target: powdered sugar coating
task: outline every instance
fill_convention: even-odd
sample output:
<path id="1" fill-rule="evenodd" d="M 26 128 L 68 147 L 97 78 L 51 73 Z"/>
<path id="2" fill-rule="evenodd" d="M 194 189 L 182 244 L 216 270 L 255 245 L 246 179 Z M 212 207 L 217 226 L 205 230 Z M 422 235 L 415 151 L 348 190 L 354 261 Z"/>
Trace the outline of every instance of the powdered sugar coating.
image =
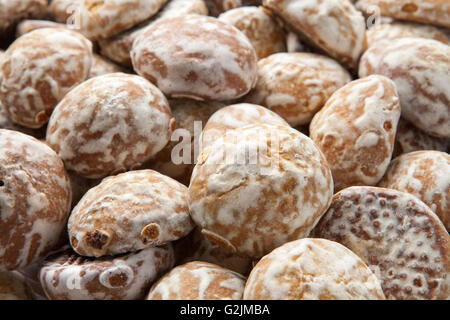
<path id="1" fill-rule="evenodd" d="M 84 35 L 90 39 L 95 40 L 115 35 L 153 16 L 168 0 L 148 0 L 144 1 L 138 0 L 82 0 L 77 6 L 73 16 L 75 24 Z"/>
<path id="2" fill-rule="evenodd" d="M 398 95 L 394 83 L 384 76 L 376 75 L 354 81 L 334 93 L 323 108 L 316 114 L 310 125 L 310 137 L 323 152 L 331 168 L 336 191 L 355 185 L 376 185 L 385 173 L 391 159 L 394 145 L 396 130 L 401 113 Z"/>
<path id="3" fill-rule="evenodd" d="M 40 273 L 41 283 L 48 298 L 52 300 L 124 300 L 143 299 L 152 282 L 173 266 L 174 258 L 172 246 L 168 244 L 160 247 L 149 248 L 136 252 L 114 257 L 108 257 L 93 259 L 78 256 L 70 249 L 55 254 L 48 259 Z"/>
<path id="4" fill-rule="evenodd" d="M 388 299 L 449 299 L 450 281 L 448 277 L 450 266 L 449 254 L 450 250 L 450 237 L 437 216 L 421 201 L 412 195 L 390 189 L 370 187 L 352 187 L 341 191 L 334 196 L 330 208 L 319 223 L 315 231 L 316 236 L 339 242 L 357 254 L 371 269 L 380 280 L 384 293 Z"/>
<path id="5" fill-rule="evenodd" d="M 81 4 L 83 0 L 52 0 L 48 8 L 49 13 L 52 18 L 57 22 L 62 23 L 73 23 L 73 15 L 77 7 Z"/>
<path id="6" fill-rule="evenodd" d="M 208 12 L 205 4 L 203 0 L 171 0 L 154 16 L 150 19 L 124 32 L 106 39 L 100 39 L 98 42 L 102 55 L 107 57 L 116 62 L 128 67 L 132 66 L 130 54 L 133 42 L 137 36 L 141 32 L 152 23 L 162 18 L 173 17 L 190 14 L 194 14 L 207 15 Z"/>
<path id="7" fill-rule="evenodd" d="M 204 127 L 199 139 L 201 142 L 201 149 L 205 149 L 213 144 L 218 139 L 223 137 L 231 130 L 249 125 L 258 124 L 265 124 L 284 125 L 289 126 L 289 124 L 278 115 L 272 111 L 259 105 L 244 103 L 231 105 L 219 110 L 212 115 Z"/>
<path id="8" fill-rule="evenodd" d="M 22 19 L 29 18 L 42 18 L 45 14 L 48 2 L 47 0 L 0 0 L 0 32 L 6 30 Z"/>
<path id="9" fill-rule="evenodd" d="M 70 182 L 61 159 L 45 144 L 30 136 L 15 131 L 0 129 L 0 253 L 0 269 L 12 270 L 29 265 L 48 252 L 57 243 L 66 223 L 70 208 L 71 196 Z"/>
<path id="10" fill-rule="evenodd" d="M 343 86 L 351 80 L 350 74 L 340 65 L 335 61 L 327 57 L 316 54 L 308 53 L 278 53 L 258 61 L 258 81 L 255 88 L 245 97 L 245 101 L 265 106 L 280 115 L 293 126 L 309 123 L 316 112 L 322 108 L 326 101 L 335 91 Z"/>
<path id="11" fill-rule="evenodd" d="M 186 235 L 194 228 L 188 212 L 188 202 L 187 187 L 170 178 L 151 170 L 137 170 L 106 178 L 97 186 L 88 191 L 73 210 L 68 223 L 68 229 L 71 245 L 77 253 L 86 256 L 96 256 L 111 255 L 134 251 L 148 247 L 164 244 L 170 241 L 176 240 Z"/>
<path id="12" fill-rule="evenodd" d="M 392 161 L 383 179 L 380 181 L 379 186 L 409 193 L 417 197 L 430 207 L 438 216 L 449 231 L 450 229 L 450 155 L 444 152 L 434 151 L 418 151 L 401 155 Z"/>
<path id="13" fill-rule="evenodd" d="M 16 271 L 9 271 L 4 272 L 0 272 L 0 300 L 33 300 L 33 296 L 31 290 L 22 274 Z"/>
<path id="14" fill-rule="evenodd" d="M 287 243 L 276 249 L 261 259 L 253 269 L 247 281 L 244 293 L 244 299 L 249 300 L 365 300 L 384 300 L 385 298 L 379 282 L 375 276 L 359 257 L 348 249 L 338 243 L 322 239 L 305 238 Z"/>
<path id="15" fill-rule="evenodd" d="M 439 41 L 419 38 L 402 38 L 395 41 L 387 40 L 377 42 L 366 51 L 360 60 L 359 76 L 363 77 L 373 74 L 382 74 L 393 80 L 397 88 L 402 108 L 402 116 L 428 134 L 439 137 L 450 137 L 450 88 L 450 77 L 450 47 Z"/>
<path id="16" fill-rule="evenodd" d="M 14 122 L 32 128 L 42 127 L 47 121 L 53 109 L 57 104 L 71 88 L 85 80 L 91 67 L 92 53 L 92 46 L 91 42 L 78 33 L 70 30 L 59 28 L 45 28 L 30 32 L 16 40 L 7 50 L 1 62 L 0 69 L 0 98 L 8 114 Z"/>
<path id="17" fill-rule="evenodd" d="M 376 5 L 381 15 L 398 19 L 438 25 L 445 27 L 450 27 L 450 5 L 448 0 L 360 0 L 356 3 L 356 7 L 363 12 L 367 12 Z"/>
<path id="18" fill-rule="evenodd" d="M 309 138 L 292 128 L 280 125 L 256 124 L 232 130 L 209 147 L 204 149 L 194 170 L 189 188 L 189 208 L 193 220 L 209 240 L 230 252 L 236 252 L 244 256 L 258 258 L 285 242 L 307 236 L 318 220 L 328 207 L 333 193 L 333 183 L 328 165 L 323 155 Z"/>
<path id="19" fill-rule="evenodd" d="M 257 79 L 256 53 L 246 36 L 234 27 L 215 18 L 196 15 L 187 15 L 178 17 L 161 19 L 149 26 L 135 39 L 131 53 L 133 65 L 136 72 L 153 82 L 166 94 L 174 98 L 184 97 L 200 100 L 227 100 L 239 98 L 247 93 L 255 84 Z"/>
<path id="20" fill-rule="evenodd" d="M 92 65 L 89 74 L 88 78 L 92 78 L 96 76 L 119 72 L 123 72 L 127 71 L 123 68 L 117 65 L 105 58 L 99 55 L 95 54 L 93 56 Z"/>
<path id="21" fill-rule="evenodd" d="M 283 30 L 272 16 L 270 12 L 262 7 L 241 7 L 224 12 L 217 18 L 220 20 L 229 23 L 237 28 L 245 34 L 255 49 L 258 59 L 261 59 L 278 52 L 282 52 L 286 51 L 285 40 L 285 36 Z"/>
<path id="22" fill-rule="evenodd" d="M 347 67 L 355 67 L 362 50 L 365 30 L 365 23 L 362 15 L 349 1 L 333 0 L 314 0 L 310 1 L 296 0 L 264 0 L 263 4 L 284 20 L 294 31 L 313 44 L 324 51 Z"/>
<path id="23" fill-rule="evenodd" d="M 366 42 L 363 51 L 367 50 L 371 45 L 380 40 L 404 38 L 405 37 L 416 37 L 428 39 L 432 39 L 440 41 L 446 44 L 450 44 L 449 38 L 441 31 L 437 28 L 430 25 L 423 25 L 418 23 L 398 22 L 387 24 L 378 24 L 373 26 L 366 31 Z"/>
<path id="24" fill-rule="evenodd" d="M 95 77 L 83 83 L 68 93 L 55 109 L 51 117 L 47 132 L 47 142 L 60 156 L 64 161 L 68 169 L 88 178 L 96 178 L 103 177 L 114 172 L 126 170 L 136 167 L 148 160 L 165 146 L 168 141 L 174 126 L 174 121 L 166 98 L 156 87 L 142 77 L 120 73 L 113 73 Z"/>
<path id="25" fill-rule="evenodd" d="M 245 283 L 245 278 L 241 275 L 232 271 L 207 262 L 193 261 L 177 267 L 173 269 L 154 284 L 151 289 L 146 300 L 241 300 Z"/>

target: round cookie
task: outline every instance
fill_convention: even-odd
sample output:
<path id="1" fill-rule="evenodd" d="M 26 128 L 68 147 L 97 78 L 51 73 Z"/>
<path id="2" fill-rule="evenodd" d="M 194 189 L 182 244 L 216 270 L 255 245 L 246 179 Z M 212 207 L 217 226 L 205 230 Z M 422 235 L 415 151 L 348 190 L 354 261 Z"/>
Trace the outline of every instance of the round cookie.
<path id="1" fill-rule="evenodd" d="M 149 288 L 154 281 L 172 267 L 174 263 L 173 247 L 169 244 L 160 247 L 148 248 L 141 251 L 113 257 L 107 257 L 95 259 L 77 256 L 72 250 L 67 249 L 49 256 L 45 264 L 40 271 L 40 280 L 45 293 L 50 300 L 130 300 L 143 299 Z"/>
<path id="2" fill-rule="evenodd" d="M 356 7 L 363 12 L 367 12 L 375 6 L 378 8 L 379 13 L 383 16 L 391 17 L 397 19 L 433 24 L 445 27 L 450 27 L 450 7 L 447 0 L 360 0 L 356 3 Z"/>
<path id="3" fill-rule="evenodd" d="M 128 67 L 132 67 L 130 52 L 131 51 L 133 42 L 139 33 L 152 23 L 162 18 L 173 17 L 190 14 L 194 14 L 207 15 L 208 13 L 206 6 L 203 0 L 171 0 L 152 18 L 120 34 L 104 39 L 100 39 L 98 43 L 102 54 L 112 60 L 120 64 Z"/>
<path id="4" fill-rule="evenodd" d="M 218 19 L 234 26 L 245 34 L 255 49 L 258 59 L 261 59 L 278 52 L 282 52 L 286 51 L 285 36 L 282 28 L 281 27 L 272 16 L 270 12 L 262 7 L 249 7 L 251 6 L 237 8 L 227 11 L 219 16 Z"/>
<path id="5" fill-rule="evenodd" d="M 49 28 L 71 28 L 68 25 L 51 21 L 45 20 L 22 20 L 16 27 L 16 38 L 18 38 L 25 34 L 38 29 Z"/>
<path id="6" fill-rule="evenodd" d="M 136 168 L 149 159 L 163 148 L 167 143 L 176 122 L 172 117 L 168 102 L 160 90 L 142 77 L 120 73 L 113 73 L 95 77 L 84 82 L 69 92 L 59 104 L 54 111 L 49 122 L 46 139 L 48 144 L 57 152 L 64 161 L 67 168 L 87 178 L 98 178 Z"/>
<path id="7" fill-rule="evenodd" d="M 52 0 L 48 8 L 49 13 L 52 19 L 59 23 L 68 24 L 73 24 L 74 22 L 73 15 L 77 7 L 81 4 L 83 0 Z"/>
<path id="8" fill-rule="evenodd" d="M 287 243 L 281 246 L 262 258 L 251 271 L 245 287 L 244 300 L 381 300 L 385 299 L 380 283 L 376 277 L 358 256 L 340 244 L 329 240 L 305 238 Z"/>
<path id="9" fill-rule="evenodd" d="M 87 78 L 91 66 L 92 56 L 92 46 L 91 42 L 75 31 L 61 28 L 45 28 L 30 32 L 19 38 L 8 48 L 0 64 L 0 99 L 8 114 L 13 121 L 21 125 L 32 128 L 39 128 L 46 124 L 54 108 L 70 89 Z"/>
<path id="10" fill-rule="evenodd" d="M 194 261 L 174 268 L 155 283 L 152 287 L 146 299 L 149 300 L 241 300 L 245 283 L 245 278 L 241 275 L 235 272 L 207 262 Z"/>
<path id="11" fill-rule="evenodd" d="M 255 51 L 246 36 L 234 27 L 215 18 L 197 15 L 186 15 L 173 18 L 166 18 L 158 20 L 143 31 L 134 41 L 131 53 L 133 66 L 137 73 L 148 79 L 161 89 L 165 94 L 173 98 L 185 97 L 200 100 L 227 100 L 236 99 L 246 94 L 256 84 L 257 76 L 257 59 Z"/>
<path id="12" fill-rule="evenodd" d="M 332 203 L 328 211 L 320 221 L 315 231 L 315 236 L 339 242 L 357 254 L 371 269 L 380 280 L 384 293 L 388 299 L 448 299 L 450 289 L 448 276 L 450 269 L 450 237 L 441 221 L 423 202 L 410 194 L 389 189 L 372 187 L 352 187 L 343 190 L 334 195 Z"/>
<path id="13" fill-rule="evenodd" d="M 423 132 L 406 120 L 400 118 L 397 130 L 395 146 L 394 151 L 394 157 L 398 156 L 405 153 L 414 152 L 412 151 L 431 150 L 441 151 L 445 152 L 450 153 L 450 139 L 433 137 Z"/>
<path id="14" fill-rule="evenodd" d="M 187 99 L 171 99 L 169 102 L 173 116 L 176 121 L 176 126 L 170 142 L 157 154 L 142 167 L 155 170 L 176 180 L 188 186 L 196 161 L 199 151 L 199 137 L 203 128 L 211 115 L 226 105 L 220 102 L 204 102 Z"/>
<path id="15" fill-rule="evenodd" d="M 313 0 L 309 1 L 299 0 L 264 0 L 263 4 L 277 15 L 287 24 L 290 29 L 294 31 L 304 40 L 318 48 L 339 61 L 345 66 L 350 68 L 354 68 L 362 51 L 365 29 L 365 22 L 361 12 L 357 10 L 349 1 L 333 0 Z"/>
<path id="16" fill-rule="evenodd" d="M 450 41 L 446 34 L 441 31 L 437 28 L 429 25 L 424 25 L 417 23 L 397 22 L 387 24 L 378 24 L 373 26 L 366 31 L 366 39 L 363 51 L 366 51 L 371 45 L 380 40 L 404 38 L 405 37 L 414 37 L 437 40 L 442 42 L 445 44 L 450 44 Z"/>
<path id="17" fill-rule="evenodd" d="M 380 187 L 388 188 L 412 194 L 421 200 L 431 208 L 433 212 L 437 214 L 448 230 L 450 230 L 450 156 L 448 153 L 436 151 L 418 151 L 404 154 L 394 159 L 391 163 L 385 175 L 378 185 Z"/>
<path id="18" fill-rule="evenodd" d="M 285 242 L 307 236 L 329 206 L 333 192 L 333 183 L 330 170 L 324 156 L 311 140 L 293 128 L 284 125 L 255 124 L 232 130 L 209 147 L 204 149 L 194 170 L 189 188 L 189 207 L 192 218 L 203 234 L 210 241 L 230 252 L 235 252 L 243 256 L 258 258 Z"/>
<path id="19" fill-rule="evenodd" d="M 289 124 L 278 115 L 272 111 L 259 105 L 244 103 L 232 105 L 223 108 L 213 114 L 207 122 L 204 128 L 199 139 L 201 142 L 200 149 L 202 150 L 212 145 L 216 140 L 221 138 L 227 134 L 231 130 L 249 125 L 258 124 L 265 124 L 284 125 L 289 126 Z"/>
<path id="20" fill-rule="evenodd" d="M 446 45 L 439 41 L 420 38 L 401 38 L 394 41 L 388 40 L 378 41 L 365 52 L 360 60 L 359 76 L 363 77 L 373 74 L 381 74 L 391 79 L 395 82 L 400 99 L 403 117 L 428 134 L 439 137 L 450 137 L 450 88 L 448 84 L 450 80 L 450 46 Z"/>
<path id="21" fill-rule="evenodd" d="M 107 0 L 82 0 L 76 7 L 72 17 L 75 25 L 79 30 L 83 34 L 91 40 L 96 40 L 109 37 L 117 34 L 132 27 L 156 14 L 159 9 L 168 1 L 166 0 L 129 0 L 125 1 Z"/>
<path id="22" fill-rule="evenodd" d="M 151 170 L 137 170 L 106 178 L 97 186 L 88 191 L 73 210 L 68 221 L 68 229 L 70 241 L 73 248 L 80 255 L 97 257 L 107 255 L 113 255 L 137 250 L 167 243 L 185 236 L 194 228 L 188 210 L 188 192 L 187 187 L 170 178 Z"/>
<path id="23" fill-rule="evenodd" d="M 6 271 L 4 272 L 0 272 L 0 300 L 33 300 L 33 295 L 31 289 L 27 283 L 23 275 L 16 271 Z"/>
<path id="24" fill-rule="evenodd" d="M 193 261 L 203 261 L 215 264 L 246 276 L 250 271 L 252 267 L 252 261 L 250 258 L 242 257 L 236 254 L 228 252 L 207 240 L 205 236 L 201 233 L 199 229 L 195 228 L 189 235 L 175 242 L 174 243 L 174 248 L 177 264 L 182 264 Z"/>
<path id="25" fill-rule="evenodd" d="M 64 229 L 70 211 L 71 195 L 70 183 L 63 163 L 56 153 L 45 144 L 30 136 L 15 131 L 0 129 L 0 270 L 12 270 L 27 266 L 48 252 L 58 241 L 60 236 Z"/>
<path id="26" fill-rule="evenodd" d="M 88 78 L 92 78 L 96 76 L 120 72 L 125 72 L 126 74 L 126 70 L 105 58 L 99 55 L 95 54 L 94 53 L 91 68 L 89 73 Z"/>
<path id="27" fill-rule="evenodd" d="M 258 63 L 258 80 L 256 86 L 244 99 L 245 101 L 265 106 L 283 117 L 290 125 L 295 126 L 309 123 L 316 112 L 320 110 L 328 99 L 335 91 L 351 81 L 349 73 L 340 65 L 335 61 L 327 57 L 310 53 L 279 53 L 260 60 Z"/>
<path id="28" fill-rule="evenodd" d="M 323 108 L 316 114 L 310 125 L 310 137 L 321 150 L 326 157 L 333 175 L 333 179 L 335 186 L 335 192 L 353 185 L 376 185 L 384 175 L 391 159 L 393 152 L 396 130 L 401 113 L 399 99 L 394 82 L 383 76 L 376 75 L 353 81 L 334 93 Z"/>
<path id="29" fill-rule="evenodd" d="M 0 33 L 8 29 L 14 25 L 14 24 L 22 19 L 29 18 L 40 18 L 44 16 L 46 12 L 46 9 L 48 4 L 48 0 L 0 0 Z"/>

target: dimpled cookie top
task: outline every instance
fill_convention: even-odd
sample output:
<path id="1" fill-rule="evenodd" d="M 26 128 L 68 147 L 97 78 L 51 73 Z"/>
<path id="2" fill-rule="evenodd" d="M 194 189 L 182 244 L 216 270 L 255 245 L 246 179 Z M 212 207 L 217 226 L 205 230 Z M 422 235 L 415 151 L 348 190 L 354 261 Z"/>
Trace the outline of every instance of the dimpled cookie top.
<path id="1" fill-rule="evenodd" d="M 159 89 L 143 78 L 138 76 L 121 73 L 113 73 L 95 77 L 81 84 L 67 94 L 54 111 L 50 120 L 47 131 L 47 142 L 60 156 L 64 161 L 67 167 L 81 175 L 90 178 L 100 178 L 115 172 L 137 167 L 150 158 L 164 147 L 168 141 L 175 124 L 167 100 Z"/>
<path id="2" fill-rule="evenodd" d="M 279 247 L 261 259 L 252 270 L 246 284 L 243 299 L 250 300 L 345 300 L 351 299 L 360 300 L 384 300 L 384 295 L 378 280 L 363 261 L 351 251 L 338 243 L 329 240 L 305 238 L 287 243 Z"/>
<path id="3" fill-rule="evenodd" d="M 239 98 L 247 93 L 255 85 L 257 78 L 257 57 L 254 49 L 245 35 L 234 27 L 215 18 L 197 15 L 186 15 L 180 17 L 160 19 L 147 28 L 135 39 L 131 53 L 133 65 L 137 73 L 148 79 L 156 85 L 167 95 L 173 98 L 182 97 L 191 98 L 199 100 L 227 100 Z"/>
<path id="4" fill-rule="evenodd" d="M 62 162 L 55 152 L 45 144 L 30 136 L 14 131 L 0 129 L 0 269 L 12 270 L 29 265 L 48 252 L 57 243 L 66 223 L 70 208 L 71 198 L 71 190 L 70 183 Z"/>
<path id="5" fill-rule="evenodd" d="M 68 223 L 68 229 L 71 245 L 77 253 L 87 256 L 98 256 L 118 254 L 163 244 L 180 238 L 188 234 L 194 226 L 189 216 L 187 198 L 187 187 L 176 181 L 152 170 L 137 170 L 106 178 L 97 186 L 88 191 L 73 210 Z"/>

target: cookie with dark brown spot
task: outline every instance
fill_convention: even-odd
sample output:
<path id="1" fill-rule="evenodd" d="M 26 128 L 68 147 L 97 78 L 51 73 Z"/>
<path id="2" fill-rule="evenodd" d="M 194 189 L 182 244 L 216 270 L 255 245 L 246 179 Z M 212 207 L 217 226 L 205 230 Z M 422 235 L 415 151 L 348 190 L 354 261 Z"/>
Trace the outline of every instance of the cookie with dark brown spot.
<path id="1" fill-rule="evenodd" d="M 450 237 L 441 221 L 424 203 L 412 195 L 390 189 L 371 187 L 351 187 L 338 192 L 333 198 L 332 204 L 317 226 L 315 232 L 315 236 L 339 242 L 360 256 L 380 280 L 385 294 L 388 299 L 448 299 L 450 290 L 450 280 L 448 276 L 450 269 Z"/>
<path id="2" fill-rule="evenodd" d="M 149 248 L 136 252 L 118 256 L 93 259 L 79 256 L 70 249 L 59 251 L 48 258 L 40 272 L 40 280 L 47 297 L 52 300 L 131 300 L 142 299 L 148 291 L 151 285 L 156 279 L 173 266 L 174 262 L 173 250 L 170 244 L 159 247 Z"/>

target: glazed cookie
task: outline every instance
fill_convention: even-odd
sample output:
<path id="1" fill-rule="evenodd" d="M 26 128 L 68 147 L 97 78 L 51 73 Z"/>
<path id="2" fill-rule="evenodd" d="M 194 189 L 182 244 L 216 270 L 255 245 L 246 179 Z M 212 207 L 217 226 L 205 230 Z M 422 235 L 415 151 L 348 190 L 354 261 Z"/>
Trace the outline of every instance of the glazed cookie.
<path id="1" fill-rule="evenodd" d="M 232 271 L 207 262 L 194 261 L 174 268 L 155 283 L 152 287 L 146 299 L 149 300 L 241 300 L 245 283 L 245 278 L 241 275 Z"/>
<path id="2" fill-rule="evenodd" d="M 268 109 L 258 105 L 252 104 L 242 103 L 225 107 L 214 113 L 210 118 L 203 129 L 200 138 L 201 144 L 199 149 L 204 149 L 212 145 L 216 140 L 221 138 L 227 134 L 231 130 L 249 125 L 258 124 L 269 124 L 290 126 L 289 124 L 278 115 Z"/>
<path id="3" fill-rule="evenodd" d="M 118 256 L 93 259 L 79 256 L 69 249 L 56 253 L 48 258 L 40 273 L 40 280 L 47 297 L 51 300 L 124 300 L 143 299 L 154 281 L 172 267 L 174 263 L 173 247 L 169 244 L 159 247 L 149 248 L 136 252 Z"/>
<path id="4" fill-rule="evenodd" d="M 152 159 L 144 165 L 144 168 L 153 169 L 178 181 L 188 186 L 199 152 L 199 137 L 205 124 L 213 113 L 225 106 L 225 104 L 218 102 L 204 102 L 187 99 L 171 99 L 169 102 L 173 115 L 176 121 L 176 127 L 169 143 Z"/>
<path id="5" fill-rule="evenodd" d="M 60 235 L 63 231 L 69 214 L 71 199 L 71 192 L 70 183 L 62 161 L 47 145 L 30 136 L 15 131 L 0 129 L 0 266 L 0 270 L 13 270 L 30 264 L 48 252 L 58 242 Z"/>
<path id="6" fill-rule="evenodd" d="M 99 55 L 95 54 L 94 53 L 91 68 L 89 73 L 88 78 L 92 78 L 101 75 L 120 72 L 126 72 L 126 70 L 105 58 Z"/>
<path id="7" fill-rule="evenodd" d="M 206 5 L 208 9 L 209 15 L 216 17 L 220 15 L 222 13 L 235 8 L 242 6 L 242 0 L 204 0 Z"/>
<path id="8" fill-rule="evenodd" d="M 19 23 L 18 24 L 16 28 L 16 38 L 18 38 L 25 34 L 38 29 L 49 28 L 71 28 L 68 25 L 51 21 L 45 20 L 24 20 Z"/>
<path id="9" fill-rule="evenodd" d="M 392 156 L 397 125 L 401 114 L 399 99 L 394 82 L 383 76 L 376 75 L 351 82 L 333 94 L 326 104 L 315 116 L 310 125 L 310 137 L 323 152 L 331 168 L 336 191 L 355 185 L 376 185 L 385 173 Z"/>
<path id="10" fill-rule="evenodd" d="M 437 214 L 448 230 L 450 230 L 450 155 L 444 152 L 434 151 L 418 151 L 401 155 L 392 161 L 383 179 L 380 181 L 379 186 L 409 193 L 415 196 L 421 200 L 426 204 Z"/>
<path id="11" fill-rule="evenodd" d="M 48 0 L 0 0 L 0 33 L 6 30 L 22 19 L 29 18 L 40 18 L 45 15 L 48 2 Z"/>
<path id="12" fill-rule="evenodd" d="M 267 10 L 262 7 L 242 7 L 230 10 L 220 15 L 218 19 L 234 26 L 245 34 L 255 49 L 258 59 L 261 59 L 278 52 L 282 52 L 286 51 L 285 36 L 282 28 L 271 15 L 270 11 Z"/>
<path id="13" fill-rule="evenodd" d="M 33 295 L 31 289 L 27 283 L 23 275 L 16 271 L 6 271 L 4 272 L 0 272 L 0 300 L 33 300 Z"/>
<path id="14" fill-rule="evenodd" d="M 316 112 L 320 110 L 328 99 L 335 91 L 351 81 L 349 73 L 340 65 L 335 61 L 327 57 L 310 53 L 279 53 L 260 60 L 258 63 L 258 80 L 256 86 L 244 99 L 245 101 L 265 106 L 277 113 L 281 116 L 293 126 L 305 124 L 309 123 Z"/>
<path id="15" fill-rule="evenodd" d="M 133 65 L 136 72 L 153 82 L 166 94 L 173 98 L 184 97 L 199 100 L 229 100 L 238 98 L 246 94 L 255 85 L 257 78 L 257 57 L 254 49 L 245 35 L 232 26 L 217 19 L 198 15 L 186 15 L 180 17 L 160 19 L 147 28 L 135 39 L 131 53 Z"/>
<path id="16" fill-rule="evenodd" d="M 396 137 L 394 152 L 394 157 L 398 156 L 405 153 L 414 152 L 412 151 L 431 150 L 441 151 L 445 152 L 450 153 L 450 139 L 432 137 L 423 132 L 413 125 L 407 121 L 401 118 L 399 122 Z"/>
<path id="17" fill-rule="evenodd" d="M 409 37 L 415 37 L 428 39 L 432 39 L 440 41 L 446 44 L 450 44 L 450 41 L 446 34 L 441 31 L 437 28 L 429 25 L 424 25 L 417 23 L 397 22 L 387 24 L 377 24 L 370 28 L 366 32 L 366 42 L 363 51 L 365 51 L 372 45 L 376 42 L 381 40 L 402 38 Z"/>
<path id="18" fill-rule="evenodd" d="M 75 31 L 61 28 L 45 28 L 30 32 L 19 38 L 8 48 L 0 64 L 0 100 L 11 119 L 18 124 L 32 128 L 39 128 L 48 122 L 49 117 L 56 105 L 72 87 L 82 82 L 87 78 L 92 63 L 92 46 L 91 42 Z"/>
<path id="19" fill-rule="evenodd" d="M 52 0 L 48 8 L 49 13 L 51 17 L 57 22 L 65 24 L 74 24 L 74 17 L 73 15 L 78 6 L 82 3 L 83 0 Z"/>
<path id="20" fill-rule="evenodd" d="M 401 38 L 394 41 L 388 40 L 378 41 L 365 52 L 360 61 L 359 76 L 363 77 L 373 74 L 383 74 L 395 82 L 400 98 L 400 102 L 402 109 L 402 116 L 428 134 L 439 137 L 450 137 L 450 85 L 450 71 L 450 46 L 446 45 L 439 41 L 420 38 Z"/>
<path id="21" fill-rule="evenodd" d="M 170 178 L 151 170 L 137 170 L 106 178 L 97 186 L 88 191 L 73 210 L 69 218 L 68 227 L 69 236 L 72 247 L 80 255 L 97 257 L 107 255 L 113 255 L 137 250 L 167 243 L 187 235 L 193 228 L 193 224 L 189 215 L 188 206 L 188 191 L 187 187 Z"/>
<path id="22" fill-rule="evenodd" d="M 112 37 L 105 39 L 100 39 L 98 43 L 102 54 L 112 60 L 120 64 L 128 67 L 132 66 L 130 54 L 133 42 L 139 33 L 145 29 L 149 25 L 158 19 L 193 14 L 207 15 L 207 9 L 203 0 L 170 0 L 157 15 L 131 29 Z"/>
<path id="23" fill-rule="evenodd" d="M 264 0 L 263 4 L 277 15 L 294 31 L 304 40 L 327 53 L 347 67 L 354 68 L 362 51 L 365 29 L 365 23 L 364 18 L 360 12 L 348 1 L 334 0 L 314 0 L 310 1 L 296 0 Z"/>
<path id="24" fill-rule="evenodd" d="M 203 234 L 210 241 L 232 253 L 235 252 L 243 256 L 258 258 L 285 242 L 307 236 L 329 206 L 333 192 L 333 183 L 330 170 L 324 156 L 311 140 L 296 130 L 284 125 L 255 124 L 232 130 L 203 151 L 193 172 L 189 189 L 189 207 L 192 218 Z"/>
<path id="25" fill-rule="evenodd" d="M 360 0 L 356 3 L 356 7 L 365 13 L 375 6 L 377 7 L 380 14 L 384 16 L 391 17 L 396 19 L 413 21 L 417 22 L 434 24 L 445 27 L 450 27 L 450 6 L 447 0 Z"/>
<path id="26" fill-rule="evenodd" d="M 58 105 L 53 113 L 48 126 L 46 141 L 57 152 L 64 161 L 67 168 L 87 178 L 97 178 L 138 167 L 162 149 L 167 143 L 176 122 L 172 117 L 168 102 L 160 90 L 142 77 L 120 73 L 113 73 L 95 77 L 83 83 L 70 91 Z"/>
<path id="27" fill-rule="evenodd" d="M 220 247 L 208 241 L 198 228 L 195 228 L 189 235 L 175 242 L 174 243 L 174 248 L 177 264 L 183 264 L 192 261 L 203 261 L 215 264 L 227 269 L 234 271 L 243 275 L 247 275 L 250 271 L 252 266 L 252 260 L 249 258 L 243 257 L 226 251 Z"/>
<path id="28" fill-rule="evenodd" d="M 385 298 L 379 281 L 363 261 L 351 251 L 338 243 L 323 239 L 313 239 L 307 238 L 290 242 L 283 245 L 262 258 L 252 270 L 245 286 L 244 300 L 384 300 Z"/>
<path id="29" fill-rule="evenodd" d="M 336 241 L 344 245 L 358 255 L 372 270 L 381 281 L 384 293 L 388 299 L 449 299 L 450 243 L 450 237 L 441 221 L 423 202 L 410 194 L 389 189 L 372 187 L 352 187 L 341 191 L 334 196 L 330 208 L 320 221 L 315 231 L 316 236 Z"/>
<path id="30" fill-rule="evenodd" d="M 83 0 L 77 5 L 73 15 L 74 24 L 79 30 L 79 31 L 91 40 L 96 40 L 112 36 L 132 27 L 156 14 L 159 9 L 168 1 L 166 0 L 148 0 L 144 1 L 138 0 L 129 0 L 125 1 L 117 0 Z"/>

